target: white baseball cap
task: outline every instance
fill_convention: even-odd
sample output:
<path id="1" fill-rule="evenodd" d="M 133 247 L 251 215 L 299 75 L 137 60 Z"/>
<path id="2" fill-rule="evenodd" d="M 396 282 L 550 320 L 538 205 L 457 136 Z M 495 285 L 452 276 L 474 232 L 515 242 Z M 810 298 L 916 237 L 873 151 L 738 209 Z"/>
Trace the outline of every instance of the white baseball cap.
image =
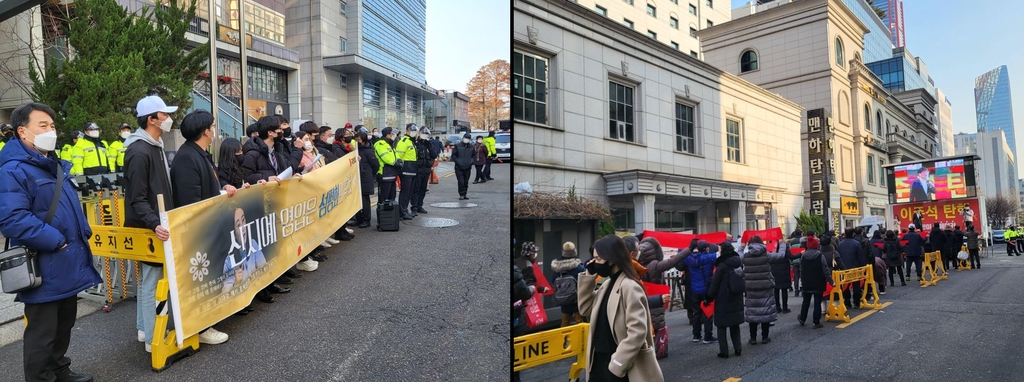
<path id="1" fill-rule="evenodd" d="M 136 111 L 138 116 L 146 116 L 157 112 L 172 113 L 178 110 L 178 106 L 169 106 L 158 96 L 152 95 L 144 98 L 138 101 Z"/>

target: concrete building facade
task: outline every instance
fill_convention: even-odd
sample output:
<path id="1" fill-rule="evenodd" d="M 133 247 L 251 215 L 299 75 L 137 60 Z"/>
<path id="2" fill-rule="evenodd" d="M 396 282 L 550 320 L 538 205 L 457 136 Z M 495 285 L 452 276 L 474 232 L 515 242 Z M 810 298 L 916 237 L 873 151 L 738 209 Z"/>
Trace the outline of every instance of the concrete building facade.
<path id="1" fill-rule="evenodd" d="M 1009 146 L 1002 130 L 994 130 L 972 134 L 959 133 L 954 138 L 956 154 L 977 154 L 981 159 L 980 165 L 975 165 L 976 175 L 976 183 L 980 189 L 979 195 L 988 198 L 996 197 L 1000 194 L 1013 200 L 1017 198 L 1021 189 L 1016 174 L 1016 167 L 1015 158 Z"/>
<path id="2" fill-rule="evenodd" d="M 955 154 L 955 149 L 953 139 L 953 129 L 951 113 L 952 113 L 952 106 L 951 102 L 942 90 L 936 87 L 937 107 L 937 128 L 939 132 L 939 137 L 940 157 L 951 156 Z"/>
<path id="3" fill-rule="evenodd" d="M 675 49 L 700 59 L 700 44 L 694 32 L 731 20 L 730 4 L 728 0 L 573 0 L 573 2 L 624 25 L 647 37 L 654 39 Z"/>
<path id="4" fill-rule="evenodd" d="M 639 36 L 621 24 L 571 2 L 531 0 L 513 1 L 513 63 L 524 62 L 522 67 L 513 66 L 513 73 L 526 73 L 530 64 L 537 69 L 529 71 L 547 83 L 545 123 L 515 120 L 514 182 L 530 182 L 534 191 L 557 192 L 575 189 L 575 193 L 611 207 L 617 230 L 636 232 L 647 230 L 707 232 L 726 231 L 736 234 L 746 230 L 782 226 L 787 232 L 795 228 L 795 218 L 803 207 L 800 141 L 801 108 L 797 104 L 656 41 Z"/>
<path id="5" fill-rule="evenodd" d="M 836 133 L 832 136 L 834 168 L 824 170 L 824 179 L 815 179 L 812 174 L 816 169 L 809 169 L 804 176 L 805 205 L 813 205 L 821 196 L 820 180 L 838 187 L 838 199 L 857 204 L 857 208 L 843 208 L 827 200 L 823 209 L 808 208 L 812 212 L 826 215 L 830 204 L 835 215 L 825 217 L 843 227 L 855 225 L 865 216 L 888 215 L 886 182 L 880 167 L 892 163 L 930 158 L 936 133 L 923 127 L 919 120 L 931 117 L 925 105 L 905 103 L 923 97 L 919 94 L 891 94 L 885 88 L 882 81 L 861 62 L 864 35 L 869 29 L 841 0 L 806 0 L 782 4 L 701 32 L 705 61 L 800 104 L 806 111 L 824 109 L 832 118 Z M 805 166 L 815 166 L 815 158 L 811 156 L 818 143 L 808 126 L 805 112 L 801 138 L 801 153 Z M 757 58 L 757 68 L 742 63 L 751 54 Z"/>
<path id="6" fill-rule="evenodd" d="M 1002 130 L 1005 134 L 1006 139 L 1011 151 L 1017 155 L 1009 77 L 1006 65 L 1002 65 L 976 78 L 975 83 L 975 103 L 978 132 L 986 132 L 996 130 Z"/>

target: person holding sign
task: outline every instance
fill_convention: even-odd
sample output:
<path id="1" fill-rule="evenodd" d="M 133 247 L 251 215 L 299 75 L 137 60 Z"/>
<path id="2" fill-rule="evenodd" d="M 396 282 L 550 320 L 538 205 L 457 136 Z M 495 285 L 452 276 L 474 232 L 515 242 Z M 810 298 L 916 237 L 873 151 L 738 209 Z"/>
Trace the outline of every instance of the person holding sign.
<path id="1" fill-rule="evenodd" d="M 594 245 L 593 257 L 586 265 L 586 272 L 579 275 L 577 292 L 580 313 L 591 318 L 586 349 L 587 359 L 586 381 L 623 381 L 627 380 L 653 382 L 664 381 L 663 376 L 655 355 L 646 297 L 639 275 L 633 267 L 625 243 L 618 236 L 608 236 L 597 241 Z M 597 276 L 608 278 L 596 289 Z"/>

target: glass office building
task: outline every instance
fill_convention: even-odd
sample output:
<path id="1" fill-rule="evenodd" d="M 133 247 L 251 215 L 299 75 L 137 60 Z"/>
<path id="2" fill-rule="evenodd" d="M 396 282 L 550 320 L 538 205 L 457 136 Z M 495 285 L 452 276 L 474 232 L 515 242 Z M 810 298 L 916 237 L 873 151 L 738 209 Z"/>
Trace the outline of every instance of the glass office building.
<path id="1" fill-rule="evenodd" d="M 867 63 L 887 59 L 892 57 L 892 46 L 889 32 L 882 20 L 872 11 L 865 0 L 843 0 L 843 2 L 856 16 L 856 17 L 868 27 L 869 32 L 864 35 L 864 46 L 862 62 Z"/>
<path id="2" fill-rule="evenodd" d="M 916 57 L 914 62 L 901 52 L 894 52 L 895 57 L 875 62 L 866 63 L 866 66 L 882 80 L 886 89 L 892 93 L 915 89 L 925 89 L 935 98 L 935 88 L 929 79 L 921 75 Z"/>
<path id="3" fill-rule="evenodd" d="M 890 32 L 892 40 L 892 44 L 897 47 L 904 47 L 905 43 L 904 26 L 903 1 L 899 0 L 875 0 L 874 5 L 886 12 L 882 22 L 886 25 Z"/>
<path id="4" fill-rule="evenodd" d="M 1017 159 L 1014 130 L 1010 84 L 1008 76 L 1007 67 L 1003 65 L 976 78 L 975 95 L 978 131 L 983 132 L 995 130 L 1003 130 L 1009 147 Z"/>
<path id="5" fill-rule="evenodd" d="M 423 83 L 425 79 L 425 31 L 426 27 L 425 2 L 418 0 L 364 0 L 362 4 L 364 21 L 363 30 L 364 53 L 366 58 L 391 69 L 419 83 Z"/>

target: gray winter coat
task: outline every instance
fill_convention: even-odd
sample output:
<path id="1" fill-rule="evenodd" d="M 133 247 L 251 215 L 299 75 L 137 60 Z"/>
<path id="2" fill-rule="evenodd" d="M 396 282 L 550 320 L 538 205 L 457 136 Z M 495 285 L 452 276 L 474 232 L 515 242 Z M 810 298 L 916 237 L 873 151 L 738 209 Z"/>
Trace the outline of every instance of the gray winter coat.
<path id="1" fill-rule="evenodd" d="M 744 277 L 746 290 L 745 311 L 746 321 L 752 323 L 766 323 L 776 321 L 777 315 L 774 293 L 774 281 L 769 261 L 779 261 L 785 254 L 767 253 L 767 249 L 761 242 L 748 245 L 747 251 L 742 261 L 744 268 Z"/>

